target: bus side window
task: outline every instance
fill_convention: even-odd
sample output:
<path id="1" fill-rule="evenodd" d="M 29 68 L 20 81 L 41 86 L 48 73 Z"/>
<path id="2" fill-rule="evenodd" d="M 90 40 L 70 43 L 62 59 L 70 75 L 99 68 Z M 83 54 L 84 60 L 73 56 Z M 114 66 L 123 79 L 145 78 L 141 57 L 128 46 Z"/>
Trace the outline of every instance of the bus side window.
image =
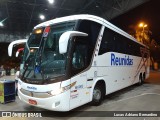
<path id="1" fill-rule="evenodd" d="M 85 69 L 90 65 L 92 60 L 92 56 L 94 52 L 95 47 L 98 36 L 100 31 L 101 25 L 95 22 L 86 20 L 83 20 L 79 21 L 79 22 L 77 26 L 77 31 L 83 32 L 88 34 L 88 36 L 84 37 L 76 37 L 74 44 L 75 44 L 73 49 L 72 58 L 72 62 L 71 60 L 72 66 L 72 71 L 73 71 L 72 75 L 73 75 L 77 74 Z"/>
<path id="2" fill-rule="evenodd" d="M 94 51 L 98 36 L 100 31 L 101 25 L 95 22 L 86 20 L 82 20 L 81 22 L 80 20 L 79 26 L 77 30 L 81 32 L 87 33 L 89 35 L 86 37 L 81 38 L 82 41 L 87 41 L 85 42 L 86 48 L 88 50 L 83 50 L 84 53 L 85 51 L 87 55 L 85 59 L 86 63 L 85 65 L 87 65 L 84 67 L 88 67 L 90 64 L 92 60 L 92 56 Z"/>
<path id="3" fill-rule="evenodd" d="M 116 40 L 116 37 L 114 32 L 111 30 L 107 28 L 105 28 L 105 29 L 102 40 L 99 51 L 99 55 L 101 55 L 108 52 L 114 52 L 115 50 L 116 45 L 115 47 Z"/>
<path id="4" fill-rule="evenodd" d="M 72 62 L 72 68 L 71 66 L 72 70 L 72 75 L 75 75 L 80 72 L 84 70 L 88 65 L 87 61 L 88 57 L 88 48 L 86 43 L 84 42 L 82 41 L 84 41 L 83 38 L 78 39 L 80 38 L 78 37 L 77 37 L 74 43 L 74 46 L 72 55 L 72 59 L 71 64 Z"/>
<path id="5" fill-rule="evenodd" d="M 74 69 L 83 69 L 85 66 L 85 57 L 86 57 L 84 53 L 83 54 L 84 49 L 86 49 L 85 45 L 83 45 L 77 44 L 79 45 L 75 45 L 75 49 L 74 49 L 72 61 L 72 65 Z"/>

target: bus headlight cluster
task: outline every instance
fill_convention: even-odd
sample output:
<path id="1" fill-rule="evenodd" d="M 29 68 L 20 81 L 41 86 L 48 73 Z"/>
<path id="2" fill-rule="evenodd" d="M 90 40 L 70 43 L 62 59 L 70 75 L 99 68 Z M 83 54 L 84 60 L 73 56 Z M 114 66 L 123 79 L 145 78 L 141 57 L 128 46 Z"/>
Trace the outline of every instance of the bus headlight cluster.
<path id="1" fill-rule="evenodd" d="M 56 90 L 53 90 L 49 92 L 49 94 L 54 96 L 55 95 L 61 94 L 62 93 L 70 89 L 70 85 L 63 87 Z"/>
<path id="2" fill-rule="evenodd" d="M 76 84 L 76 81 L 66 86 L 60 88 L 56 90 L 51 90 L 53 91 L 48 92 L 49 94 L 55 96 L 53 95 L 57 95 L 60 94 L 68 90 Z"/>
<path id="3" fill-rule="evenodd" d="M 59 88 L 59 89 L 48 92 L 52 95 L 57 95 L 61 93 L 62 93 L 62 89 Z"/>

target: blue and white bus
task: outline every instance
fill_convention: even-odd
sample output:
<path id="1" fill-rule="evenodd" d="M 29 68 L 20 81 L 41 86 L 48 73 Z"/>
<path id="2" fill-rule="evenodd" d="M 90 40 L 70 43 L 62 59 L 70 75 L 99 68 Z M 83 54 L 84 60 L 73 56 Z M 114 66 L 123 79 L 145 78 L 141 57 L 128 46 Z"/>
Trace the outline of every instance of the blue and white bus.
<path id="1" fill-rule="evenodd" d="M 91 15 L 73 15 L 70 16 L 58 18 L 42 23 L 34 27 L 33 31 L 26 43 L 24 50 L 24 54 L 20 68 L 20 78 L 18 82 L 18 93 L 20 100 L 28 104 L 42 108 L 55 111 L 67 111 L 90 102 L 95 105 L 99 105 L 103 99 L 105 95 L 112 93 L 119 90 L 137 83 L 142 84 L 145 79 L 149 77 L 149 48 L 139 42 L 130 35 L 120 29 L 107 21 L 99 17 Z"/>

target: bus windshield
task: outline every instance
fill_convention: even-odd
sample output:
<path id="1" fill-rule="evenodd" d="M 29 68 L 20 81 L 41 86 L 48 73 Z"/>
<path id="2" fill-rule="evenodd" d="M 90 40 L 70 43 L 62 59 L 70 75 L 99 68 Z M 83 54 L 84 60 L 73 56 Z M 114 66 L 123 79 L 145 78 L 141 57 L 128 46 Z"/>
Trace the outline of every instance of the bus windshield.
<path id="1" fill-rule="evenodd" d="M 57 24 L 50 26 L 49 25 L 49 30 L 48 34 L 45 34 L 45 31 L 47 27 L 45 28 L 41 28 L 34 30 L 29 39 L 25 47 L 23 59 L 23 69 L 21 69 L 21 71 L 22 79 L 33 80 L 46 80 L 52 79 L 56 77 L 64 75 L 66 70 L 66 62 L 67 60 L 66 53 L 64 54 L 60 54 L 59 51 L 59 39 L 62 34 L 67 31 L 71 31 L 73 30 L 75 26 L 75 22 L 64 22 L 66 23 Z"/>

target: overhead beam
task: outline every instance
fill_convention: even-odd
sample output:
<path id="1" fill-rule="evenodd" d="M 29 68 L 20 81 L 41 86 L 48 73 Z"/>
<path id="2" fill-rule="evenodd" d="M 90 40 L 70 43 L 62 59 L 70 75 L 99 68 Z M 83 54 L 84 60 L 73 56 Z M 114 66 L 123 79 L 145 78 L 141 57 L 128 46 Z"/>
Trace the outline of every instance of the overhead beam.
<path id="1" fill-rule="evenodd" d="M 103 14 L 102 15 L 105 19 L 110 20 L 118 16 L 119 15 L 123 14 L 128 11 L 144 3 L 150 1 L 148 0 L 114 0 L 114 3 L 112 7 L 111 5 L 111 9 L 107 11 Z M 115 10 L 116 9 L 118 10 Z"/>
<path id="2" fill-rule="evenodd" d="M 18 1 L 14 2 L 12 1 L 8 1 L 8 3 L 17 4 L 17 3 L 20 4 L 27 5 L 34 6 L 38 7 L 36 6 L 42 6 L 47 8 L 49 7 L 45 4 L 33 3 L 20 2 Z M 59 6 L 50 6 L 50 8 L 57 9 L 65 10 L 72 11 L 74 9 L 66 8 L 61 8 L 63 7 L 59 8 Z"/>
<path id="3" fill-rule="evenodd" d="M 79 10 L 78 13 L 81 13 L 83 11 L 93 3 L 95 2 L 95 0 L 91 0 L 91 1 L 87 3 L 84 7 Z"/>
<path id="4" fill-rule="evenodd" d="M 60 7 L 58 8 L 56 9 L 58 9 L 55 14 L 55 18 L 56 17 L 58 13 L 66 1 L 67 0 L 63 0 L 63 2 L 62 2 Z"/>
<path id="5" fill-rule="evenodd" d="M 28 29 L 29 29 L 32 18 L 34 9 L 35 9 L 35 6 L 33 6 L 30 18 L 28 25 Z M 35 3 L 36 5 L 36 0 L 34 1 Z"/>

